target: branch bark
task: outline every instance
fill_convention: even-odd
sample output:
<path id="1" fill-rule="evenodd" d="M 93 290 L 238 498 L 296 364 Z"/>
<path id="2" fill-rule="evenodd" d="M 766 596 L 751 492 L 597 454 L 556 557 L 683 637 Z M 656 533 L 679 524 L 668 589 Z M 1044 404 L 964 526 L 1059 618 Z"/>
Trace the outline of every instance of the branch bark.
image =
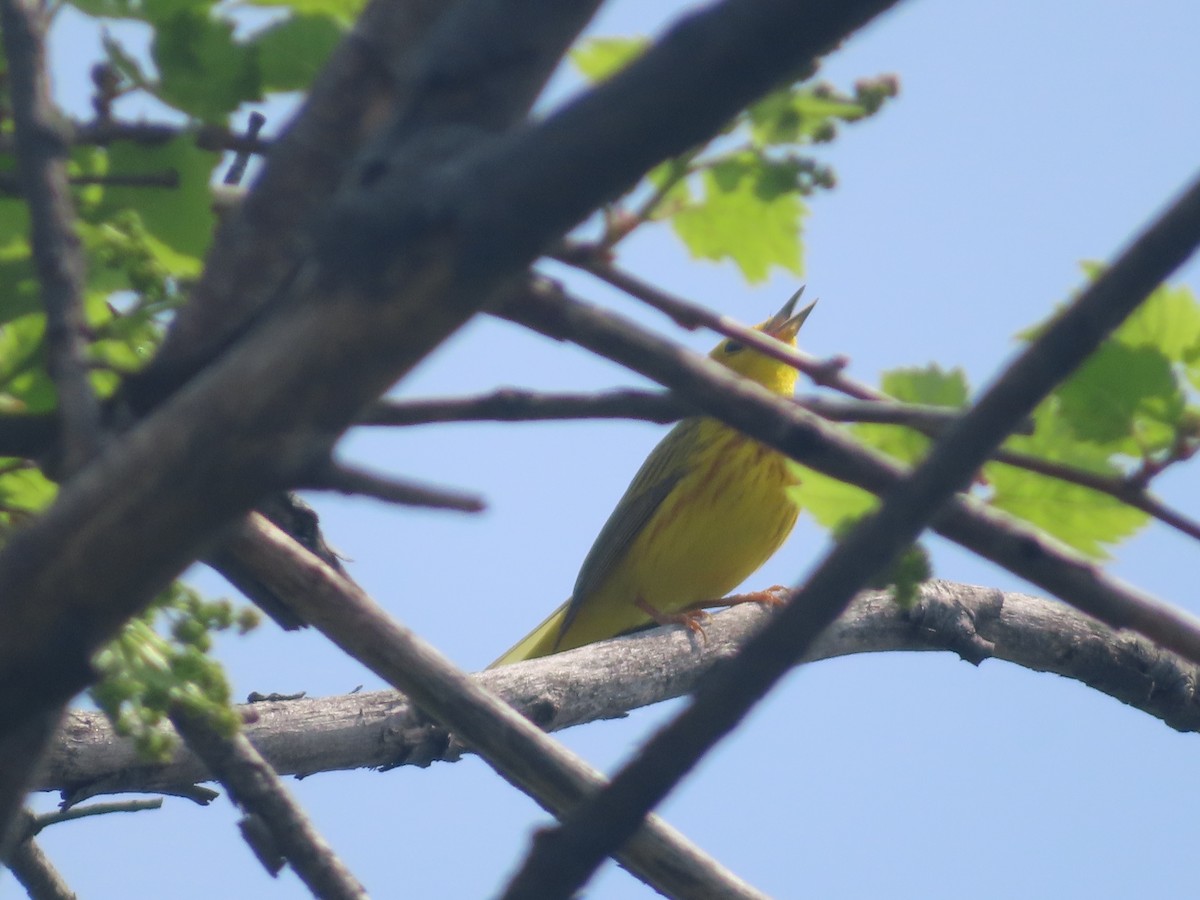
<path id="1" fill-rule="evenodd" d="M 1157 718 L 1178 731 L 1200 732 L 1200 667 L 1138 636 L 1115 630 L 1060 603 L 1022 594 L 942 581 L 923 584 L 913 609 L 904 610 L 882 593 L 861 594 L 817 642 L 805 662 L 863 653 L 910 651 L 952 652 L 975 664 L 991 658 L 1076 680 Z M 471 677 L 548 732 L 616 717 L 635 709 L 690 693 L 708 670 L 733 655 L 768 619 L 771 612 L 755 604 L 742 604 L 716 615 L 706 627 L 707 642 L 697 643 L 679 628 L 659 628 Z M 305 777 L 320 772 L 366 767 L 382 769 L 457 760 L 472 750 L 394 691 L 380 691 L 323 698 L 257 702 L 239 706 L 248 739 L 278 773 Z M 184 749 L 164 765 L 148 765 L 139 759 L 132 743 L 116 736 L 101 713 L 72 711 L 36 779 L 36 789 L 61 791 L 68 803 L 77 789 L 89 795 L 107 792 L 175 792 L 209 778 L 203 763 Z"/>

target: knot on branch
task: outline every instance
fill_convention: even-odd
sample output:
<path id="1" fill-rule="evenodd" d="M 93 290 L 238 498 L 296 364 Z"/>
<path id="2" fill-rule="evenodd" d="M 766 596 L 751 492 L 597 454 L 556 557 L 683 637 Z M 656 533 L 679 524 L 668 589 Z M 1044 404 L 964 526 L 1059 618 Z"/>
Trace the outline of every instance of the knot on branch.
<path id="1" fill-rule="evenodd" d="M 988 623 L 998 620 L 1003 608 L 1003 594 L 999 590 L 988 592 L 987 601 L 972 608 L 961 603 L 950 590 L 942 588 L 939 582 L 934 581 L 927 584 L 916 604 L 906 615 L 918 637 L 929 640 L 932 645 L 952 650 L 964 660 L 976 666 L 995 655 L 996 645 L 979 633 Z"/>

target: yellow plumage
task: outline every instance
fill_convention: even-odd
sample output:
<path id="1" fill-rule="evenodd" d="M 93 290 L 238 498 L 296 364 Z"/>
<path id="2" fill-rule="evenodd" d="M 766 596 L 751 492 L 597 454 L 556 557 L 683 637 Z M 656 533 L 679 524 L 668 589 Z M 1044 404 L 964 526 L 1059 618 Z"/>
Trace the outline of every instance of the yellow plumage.
<path id="1" fill-rule="evenodd" d="M 782 455 L 712 418 L 692 417 L 678 423 L 649 455 L 602 529 L 580 570 L 572 598 L 494 663 L 494 667 L 582 646 L 655 622 L 683 621 L 698 605 L 721 598 L 757 570 L 781 546 L 797 520 L 798 509 L 786 489 L 795 482 Z M 711 358 L 781 395 L 791 396 L 797 380 L 797 370 L 728 339 L 712 350 Z M 792 316 L 798 294 L 778 313 L 757 328 L 791 346 L 812 305 Z"/>

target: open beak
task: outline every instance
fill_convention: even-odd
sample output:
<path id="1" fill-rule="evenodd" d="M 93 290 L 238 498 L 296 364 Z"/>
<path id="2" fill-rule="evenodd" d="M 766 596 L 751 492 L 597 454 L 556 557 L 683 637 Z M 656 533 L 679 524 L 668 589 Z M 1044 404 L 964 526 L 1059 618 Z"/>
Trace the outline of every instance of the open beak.
<path id="1" fill-rule="evenodd" d="M 763 327 L 764 332 L 786 343 L 791 343 L 796 336 L 802 325 L 815 306 L 817 301 L 812 302 L 793 315 L 793 311 L 804 291 L 803 285 L 775 315 L 768 320 Z"/>

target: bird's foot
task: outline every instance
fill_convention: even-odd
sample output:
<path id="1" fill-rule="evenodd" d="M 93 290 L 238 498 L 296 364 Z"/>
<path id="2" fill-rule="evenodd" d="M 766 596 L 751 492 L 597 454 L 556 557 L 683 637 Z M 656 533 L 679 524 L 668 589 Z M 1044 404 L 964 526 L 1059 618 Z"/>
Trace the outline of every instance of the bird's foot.
<path id="1" fill-rule="evenodd" d="M 791 594 L 792 589 L 782 585 L 775 585 L 767 589 L 730 596 L 715 600 L 702 601 L 689 608 L 698 610 L 707 607 L 731 607 L 746 603 L 757 603 L 768 607 L 775 608 L 785 605 Z"/>
<path id="2" fill-rule="evenodd" d="M 636 607 L 647 614 L 654 621 L 660 625 L 678 624 L 684 626 L 692 633 L 698 635 L 706 644 L 707 638 L 703 625 L 711 618 L 710 614 L 702 609 L 689 610 L 675 613 L 664 612 L 643 599 L 639 598 L 635 602 Z"/>
<path id="3" fill-rule="evenodd" d="M 733 606 L 745 603 L 757 603 L 768 607 L 775 608 L 785 605 L 791 594 L 791 589 L 782 585 L 775 585 L 764 590 L 756 591 L 728 598 L 723 601 L 724 605 Z"/>

